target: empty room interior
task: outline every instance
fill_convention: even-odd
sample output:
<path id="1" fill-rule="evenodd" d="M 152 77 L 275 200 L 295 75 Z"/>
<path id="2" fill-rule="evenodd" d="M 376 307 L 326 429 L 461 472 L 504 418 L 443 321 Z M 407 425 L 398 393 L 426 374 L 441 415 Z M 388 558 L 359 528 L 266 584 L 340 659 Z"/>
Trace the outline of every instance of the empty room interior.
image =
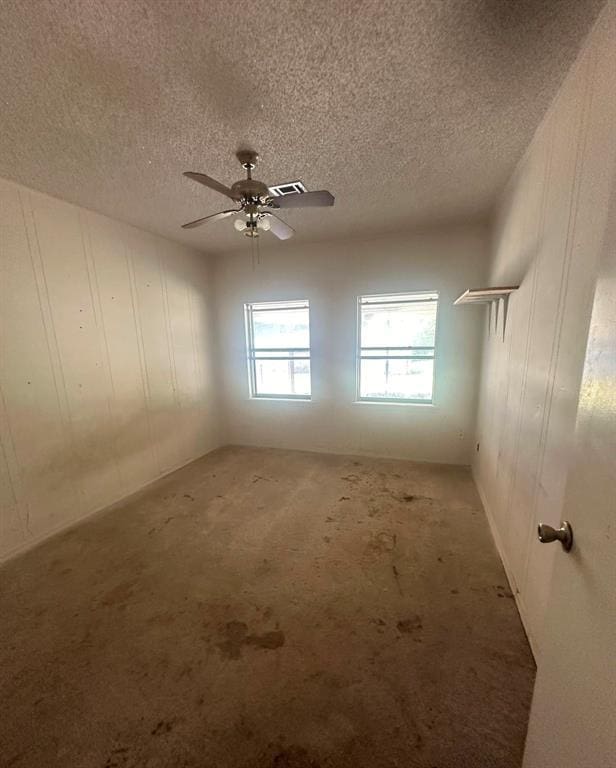
<path id="1" fill-rule="evenodd" d="M 29 768 L 616 768 L 616 0 L 280 0 L 252 6 L 232 0 L 0 0 L 0 766 Z"/>

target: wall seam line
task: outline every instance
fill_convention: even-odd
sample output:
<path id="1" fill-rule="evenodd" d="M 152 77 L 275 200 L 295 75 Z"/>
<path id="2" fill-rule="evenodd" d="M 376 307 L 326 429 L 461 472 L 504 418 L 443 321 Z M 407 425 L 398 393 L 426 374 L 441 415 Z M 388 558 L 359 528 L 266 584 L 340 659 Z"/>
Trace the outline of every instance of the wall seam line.
<path id="1" fill-rule="evenodd" d="M 40 310 L 47 347 L 51 373 L 54 384 L 63 437 L 70 447 L 73 457 L 77 455 L 76 440 L 73 427 L 68 396 L 57 334 L 54 321 L 43 256 L 40 244 L 40 240 L 30 192 L 26 193 L 29 204 L 30 222 L 36 243 L 36 249 L 38 268 L 35 262 L 34 249 L 30 241 L 29 228 L 26 219 L 26 210 L 20 189 L 19 195 L 22 200 L 22 211 L 26 228 L 26 233 L 38 297 Z M 72 476 L 69 481 L 76 499 L 80 514 L 84 504 L 85 492 L 80 482 L 76 483 Z M 61 383 L 62 395 L 59 389 Z"/>
<path id="2" fill-rule="evenodd" d="M 112 402 L 115 404 L 115 389 L 111 370 L 109 349 L 105 327 L 95 263 L 92 246 L 91 235 L 88 224 L 87 214 L 79 210 L 79 220 L 89 287 L 95 323 L 98 333 L 98 342 L 100 357 L 106 357 L 105 369 L 111 393 L 106 388 L 105 400 L 110 421 L 114 428 L 114 438 L 112 442 L 112 458 L 119 484 L 124 487 L 123 479 L 120 469 L 115 441 L 115 429 L 117 425 L 116 412 Z"/>
<path id="3" fill-rule="evenodd" d="M 151 392 L 148 374 L 140 317 L 140 308 L 132 253 L 122 237 L 129 280 L 133 321 L 139 354 L 142 387 L 152 454 L 157 474 L 161 474 L 161 464 L 159 452 L 158 437 L 154 432 L 152 423 L 151 402 Z"/>

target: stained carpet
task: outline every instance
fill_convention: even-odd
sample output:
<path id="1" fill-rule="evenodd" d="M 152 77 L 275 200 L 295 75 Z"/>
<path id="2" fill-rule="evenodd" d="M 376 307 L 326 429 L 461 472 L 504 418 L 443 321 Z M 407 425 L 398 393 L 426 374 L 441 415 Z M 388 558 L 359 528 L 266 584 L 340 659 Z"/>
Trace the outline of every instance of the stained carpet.
<path id="1" fill-rule="evenodd" d="M 214 452 L 3 566 L 0 573 L 0 763 L 15 768 L 198 768 L 518 768 L 521 760 L 535 667 L 469 471 L 465 468 L 412 462 L 263 449 L 229 447 Z"/>

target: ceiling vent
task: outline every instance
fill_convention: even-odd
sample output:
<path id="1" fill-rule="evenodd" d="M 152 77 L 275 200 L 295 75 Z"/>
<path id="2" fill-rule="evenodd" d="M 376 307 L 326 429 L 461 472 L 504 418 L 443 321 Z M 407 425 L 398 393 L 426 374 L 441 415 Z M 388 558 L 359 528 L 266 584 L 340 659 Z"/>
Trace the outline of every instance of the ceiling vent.
<path id="1" fill-rule="evenodd" d="M 301 181 L 292 181 L 269 187 L 271 193 L 274 197 L 306 193 L 307 189 Z"/>

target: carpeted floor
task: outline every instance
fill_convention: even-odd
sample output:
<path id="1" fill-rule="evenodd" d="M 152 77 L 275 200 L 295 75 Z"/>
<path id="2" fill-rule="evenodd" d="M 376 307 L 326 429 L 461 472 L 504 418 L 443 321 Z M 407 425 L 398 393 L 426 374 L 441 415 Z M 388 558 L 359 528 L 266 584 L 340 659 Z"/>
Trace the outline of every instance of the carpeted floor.
<path id="1" fill-rule="evenodd" d="M 516 768 L 520 765 L 535 668 L 509 588 L 468 470 L 450 466 L 250 448 L 224 448 L 182 469 L 122 504 L 45 543 L 0 569 L 0 764 L 17 768 L 193 768 Z"/>

